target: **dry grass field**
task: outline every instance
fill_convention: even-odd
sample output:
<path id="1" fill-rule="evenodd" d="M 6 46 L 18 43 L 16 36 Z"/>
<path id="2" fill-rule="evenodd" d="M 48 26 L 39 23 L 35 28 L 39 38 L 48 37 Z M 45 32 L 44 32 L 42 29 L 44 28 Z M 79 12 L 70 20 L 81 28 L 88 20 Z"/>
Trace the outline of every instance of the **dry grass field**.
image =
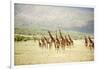
<path id="1" fill-rule="evenodd" d="M 27 41 L 18 41 L 20 42 L 15 41 L 14 50 L 15 48 L 14 53 L 15 54 L 14 57 L 15 58 L 14 61 L 15 61 L 14 64 L 17 65 L 24 65 L 28 64 L 26 65 L 35 64 L 40 64 L 55 63 L 75 62 L 86 61 L 93 61 L 94 59 L 94 52 L 93 48 L 91 51 L 90 48 L 86 48 L 84 45 L 84 40 L 74 40 L 74 44 L 71 48 L 67 47 L 65 48 L 67 49 L 63 50 L 60 48 L 58 52 L 57 52 L 53 46 L 51 49 L 47 49 L 43 48 L 43 49 L 38 46 L 38 42 L 36 41 L 35 43 L 34 40 L 29 40 Z"/>

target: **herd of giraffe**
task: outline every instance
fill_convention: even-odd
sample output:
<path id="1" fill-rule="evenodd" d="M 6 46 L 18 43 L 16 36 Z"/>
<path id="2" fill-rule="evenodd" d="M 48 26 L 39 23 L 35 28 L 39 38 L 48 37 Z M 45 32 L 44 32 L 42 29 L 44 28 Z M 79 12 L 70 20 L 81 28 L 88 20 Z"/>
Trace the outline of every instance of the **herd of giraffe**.
<path id="1" fill-rule="evenodd" d="M 70 47 L 70 48 L 74 46 L 74 42 L 70 35 L 69 34 L 66 36 L 67 35 L 63 36 L 61 30 L 59 30 L 59 37 L 57 34 L 57 30 L 54 37 L 53 35 L 52 35 L 50 31 L 48 31 L 49 37 L 47 37 L 43 35 L 42 36 L 38 41 L 39 45 L 39 47 L 44 48 L 51 49 L 54 45 L 54 48 L 58 51 L 61 47 L 64 51 L 66 47 Z M 86 37 L 85 35 L 85 40 L 84 41 L 85 47 L 89 47 L 90 49 L 94 48 L 94 43 L 91 37 L 90 36 Z"/>
<path id="2" fill-rule="evenodd" d="M 44 48 L 42 47 L 51 49 L 53 45 L 57 51 L 58 50 L 61 49 L 59 48 L 65 49 L 66 45 L 67 46 L 71 47 L 74 43 L 71 37 L 69 36 L 71 35 L 65 36 L 63 36 L 61 32 L 61 30 L 59 30 L 60 37 L 59 35 L 59 38 L 56 31 L 55 36 L 52 35 L 50 31 L 48 31 L 49 37 L 45 37 L 44 34 L 39 41 L 39 47 Z"/>

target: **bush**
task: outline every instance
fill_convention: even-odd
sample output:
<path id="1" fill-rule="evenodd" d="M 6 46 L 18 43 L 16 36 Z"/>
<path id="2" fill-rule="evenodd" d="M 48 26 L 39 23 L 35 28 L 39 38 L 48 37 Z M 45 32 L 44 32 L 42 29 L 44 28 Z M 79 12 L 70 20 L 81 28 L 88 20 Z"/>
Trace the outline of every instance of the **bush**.
<path id="1" fill-rule="evenodd" d="M 19 35 L 15 35 L 14 40 L 17 41 L 26 41 L 31 39 L 28 37 L 23 36 Z"/>

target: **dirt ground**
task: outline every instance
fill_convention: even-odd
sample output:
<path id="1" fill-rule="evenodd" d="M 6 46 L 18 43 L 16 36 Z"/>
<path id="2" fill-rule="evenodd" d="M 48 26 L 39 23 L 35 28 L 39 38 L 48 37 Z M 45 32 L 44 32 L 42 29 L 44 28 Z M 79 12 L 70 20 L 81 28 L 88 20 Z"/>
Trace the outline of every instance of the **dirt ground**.
<path id="1" fill-rule="evenodd" d="M 82 40 L 75 40 L 74 42 L 74 46 L 70 48 L 66 47 L 66 49 L 64 50 L 61 49 L 57 52 L 54 47 L 51 49 L 42 49 L 38 46 L 38 42 L 37 41 L 35 42 L 32 40 L 28 40 L 30 41 L 25 41 L 15 42 L 15 46 L 14 57 L 14 64 L 17 65 L 24 65 L 28 64 L 26 65 L 35 64 L 39 64 L 54 63 L 62 63 L 73 62 L 88 61 L 93 61 L 94 59 L 94 50 L 90 50 L 90 49 L 85 47 L 84 45 L 84 41 Z"/>

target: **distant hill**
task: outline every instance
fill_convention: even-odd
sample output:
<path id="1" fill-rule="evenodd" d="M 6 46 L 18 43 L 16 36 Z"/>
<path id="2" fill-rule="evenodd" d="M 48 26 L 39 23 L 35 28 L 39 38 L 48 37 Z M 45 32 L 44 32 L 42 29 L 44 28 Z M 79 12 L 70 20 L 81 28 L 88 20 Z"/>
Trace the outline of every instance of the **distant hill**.
<path id="1" fill-rule="evenodd" d="M 15 25 L 15 34 L 19 34 L 28 35 L 42 35 L 40 34 L 48 35 L 47 31 L 50 30 L 53 35 L 55 35 L 55 31 L 58 31 L 58 29 L 55 30 L 54 28 L 54 30 L 43 27 L 41 27 L 34 25 L 27 25 L 23 24 L 25 25 L 21 24 L 18 26 L 19 25 Z M 76 39 L 80 39 L 84 38 L 85 35 L 90 36 L 93 38 L 93 35 L 88 33 L 78 32 L 80 31 L 75 31 L 71 30 L 61 29 L 63 35 L 68 35 L 69 33 L 72 37 L 72 38 Z M 57 32 L 58 34 L 60 33 L 58 32 Z"/>

